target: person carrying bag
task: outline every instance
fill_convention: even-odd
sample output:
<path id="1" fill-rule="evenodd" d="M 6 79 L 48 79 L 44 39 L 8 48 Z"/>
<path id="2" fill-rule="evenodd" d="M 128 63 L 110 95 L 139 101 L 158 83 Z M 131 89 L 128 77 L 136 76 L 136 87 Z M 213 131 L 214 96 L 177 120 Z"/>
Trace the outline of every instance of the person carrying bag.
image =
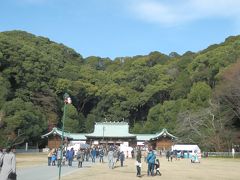
<path id="1" fill-rule="evenodd" d="M 15 155 L 12 151 L 12 148 L 10 147 L 9 146 L 6 150 L 6 154 L 5 152 L 2 162 L 3 160 L 2 168 L 0 174 L 0 180 L 15 180 L 17 179 L 16 170 L 16 159 Z"/>

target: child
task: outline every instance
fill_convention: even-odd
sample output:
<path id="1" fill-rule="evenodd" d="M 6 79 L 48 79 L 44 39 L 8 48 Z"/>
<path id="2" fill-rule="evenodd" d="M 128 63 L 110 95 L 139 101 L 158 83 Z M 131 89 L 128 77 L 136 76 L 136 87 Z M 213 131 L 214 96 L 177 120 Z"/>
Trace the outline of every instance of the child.
<path id="1" fill-rule="evenodd" d="M 159 159 L 156 159 L 155 166 L 156 171 L 155 175 L 160 175 L 161 177 L 160 169 L 159 171 L 160 167 L 160 164 Z"/>
<path id="2" fill-rule="evenodd" d="M 137 161 L 136 161 L 137 175 L 135 176 L 140 177 L 141 177 L 141 164 L 142 166 L 141 162 Z"/>
<path id="3" fill-rule="evenodd" d="M 56 155 L 56 151 L 54 151 L 53 155 L 52 153 L 51 163 L 52 161 L 52 166 L 55 166 L 57 164 L 55 162 L 57 158 Z"/>

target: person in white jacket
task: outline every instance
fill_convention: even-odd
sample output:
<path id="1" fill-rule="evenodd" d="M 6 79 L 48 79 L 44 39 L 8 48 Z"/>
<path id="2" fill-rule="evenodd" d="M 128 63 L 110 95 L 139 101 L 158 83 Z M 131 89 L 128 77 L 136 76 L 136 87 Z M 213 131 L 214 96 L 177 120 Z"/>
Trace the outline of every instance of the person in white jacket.
<path id="1" fill-rule="evenodd" d="M 16 173 L 16 159 L 15 155 L 12 151 L 12 149 L 13 148 L 9 147 L 6 149 L 6 153 L 5 151 L 4 156 L 2 160 L 3 161 L 2 168 L 0 174 L 0 180 L 9 180 L 9 174 L 14 173 Z"/>
<path id="2" fill-rule="evenodd" d="M 114 152 L 112 148 L 110 148 L 107 156 L 108 156 L 108 165 L 110 169 L 113 169 L 114 167 Z"/>

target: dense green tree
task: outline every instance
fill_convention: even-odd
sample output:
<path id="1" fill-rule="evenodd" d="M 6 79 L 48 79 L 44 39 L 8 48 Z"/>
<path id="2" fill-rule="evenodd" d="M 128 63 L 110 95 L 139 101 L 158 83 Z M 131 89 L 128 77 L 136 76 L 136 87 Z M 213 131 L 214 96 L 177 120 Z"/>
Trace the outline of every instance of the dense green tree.
<path id="1" fill-rule="evenodd" d="M 174 52 L 167 55 L 155 51 L 145 55 L 139 55 L 131 57 L 118 57 L 113 60 L 94 56 L 84 58 L 72 49 L 43 37 L 38 37 L 23 31 L 10 31 L 0 33 L 0 144 L 6 144 L 5 140 L 1 138 L 7 136 L 11 141 L 21 133 L 28 142 L 37 143 L 41 135 L 54 126 L 62 127 L 63 105 L 63 93 L 69 93 L 72 99 L 72 105 L 68 106 L 66 114 L 66 130 L 73 132 L 92 132 L 95 122 L 104 121 L 124 121 L 129 122 L 132 132 L 141 133 L 154 133 L 165 127 L 176 134 L 187 142 L 200 142 L 202 146 L 211 149 L 213 145 L 221 149 L 228 147 L 230 142 L 238 143 L 237 134 L 239 127 L 239 111 L 238 90 L 240 46 L 240 36 L 233 36 L 226 39 L 224 43 L 212 45 L 205 49 L 196 53 L 189 51 L 181 55 Z M 223 125 L 214 129 L 220 131 L 226 133 L 221 136 L 216 132 L 205 131 L 206 125 L 213 130 L 208 121 L 213 115 L 201 112 L 211 112 L 214 116 L 214 123 Z M 229 143 L 207 143 L 204 139 L 209 140 L 210 135 L 216 137 L 220 140 Z M 190 127 L 189 118 L 198 124 L 195 129 Z M 179 129 L 184 122 L 189 129 Z M 210 103 L 217 104 L 218 109 L 211 107 Z M 189 132 L 189 137 L 184 136 L 184 132 Z M 199 132 L 204 135 L 200 137 Z"/>
<path id="2" fill-rule="evenodd" d="M 9 82 L 7 80 L 0 76 L 0 110 L 1 108 L 7 99 L 8 97 L 9 92 L 8 90 L 10 86 Z"/>
<path id="3" fill-rule="evenodd" d="M 25 102 L 22 100 L 18 98 L 17 98 L 10 101 L 6 102 L 3 107 L 2 111 L 4 115 L 3 120 L 3 134 L 5 134 L 8 140 L 13 140 L 19 133 L 19 132 L 24 136 L 25 140 L 31 140 L 37 142 L 40 138 L 39 134 L 45 129 L 47 128 L 47 124 L 45 118 L 46 118 L 42 112 L 30 102 Z"/>
<path id="4" fill-rule="evenodd" d="M 193 85 L 189 94 L 188 93 L 188 98 L 189 102 L 196 105 L 197 106 L 203 107 L 207 105 L 208 104 L 208 100 L 210 99 L 212 92 L 211 88 L 204 82 L 200 82 L 193 84 Z"/>
<path id="5" fill-rule="evenodd" d="M 69 105 L 65 105 L 66 112 L 65 115 L 65 129 L 66 131 L 75 133 L 79 132 L 80 126 L 80 118 L 75 107 L 71 104 L 67 104 Z"/>

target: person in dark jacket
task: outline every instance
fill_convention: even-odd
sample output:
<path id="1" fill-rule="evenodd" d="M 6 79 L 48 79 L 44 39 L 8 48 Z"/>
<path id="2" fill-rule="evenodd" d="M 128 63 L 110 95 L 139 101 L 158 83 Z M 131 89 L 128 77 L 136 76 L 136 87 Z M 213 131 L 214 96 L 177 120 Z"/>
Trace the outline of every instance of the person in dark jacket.
<path id="1" fill-rule="evenodd" d="M 139 177 L 141 177 L 141 151 L 139 147 L 137 150 L 136 157 L 136 161 L 137 175 Z"/>
<path id="2" fill-rule="evenodd" d="M 121 151 L 119 157 L 121 163 L 121 167 L 123 167 L 123 161 L 125 160 L 125 156 L 123 152 L 124 151 Z"/>
<path id="3" fill-rule="evenodd" d="M 159 159 L 156 159 L 155 166 L 156 171 L 155 175 L 160 175 L 161 177 L 160 168 L 160 164 Z"/>
<path id="4" fill-rule="evenodd" d="M 166 154 L 166 158 L 167 158 L 169 162 L 170 160 L 170 151 L 168 150 Z"/>
<path id="5" fill-rule="evenodd" d="M 101 163 L 103 163 L 104 152 L 103 149 L 100 149 L 99 152 L 99 158 L 100 156 L 99 161 Z"/>

